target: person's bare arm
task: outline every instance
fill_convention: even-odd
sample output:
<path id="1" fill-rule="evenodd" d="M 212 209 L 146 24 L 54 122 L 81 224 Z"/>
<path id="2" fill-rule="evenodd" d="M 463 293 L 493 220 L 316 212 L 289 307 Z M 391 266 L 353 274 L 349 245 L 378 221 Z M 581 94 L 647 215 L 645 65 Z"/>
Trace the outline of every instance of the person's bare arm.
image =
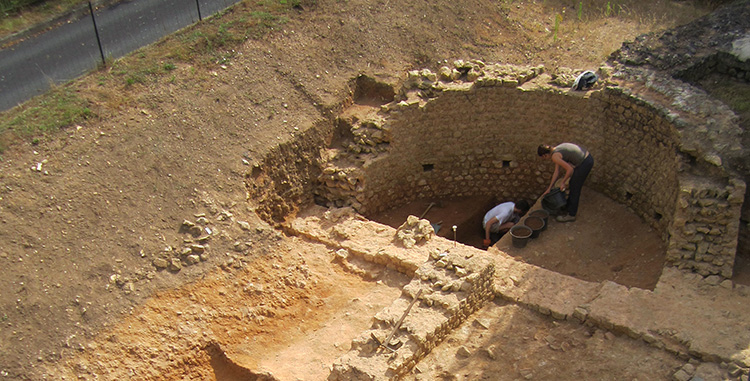
<path id="1" fill-rule="evenodd" d="M 496 218 L 498 217 L 492 217 L 485 225 L 485 240 L 489 240 L 490 238 L 490 229 L 492 225 L 492 224 L 497 223 L 500 221 Z"/>
<path id="2" fill-rule="evenodd" d="M 554 158 L 558 157 L 562 160 L 562 155 L 559 153 L 555 153 L 550 156 L 554 164 L 555 162 L 555 167 L 550 183 L 548 187 L 542 195 L 542 197 L 543 197 L 549 193 L 554 186 L 560 174 L 560 166 Z"/>
<path id="3" fill-rule="evenodd" d="M 574 167 L 570 164 L 562 159 L 562 154 L 558 153 L 552 154 L 552 160 L 556 165 L 555 175 L 553 178 L 553 182 L 550 186 L 550 190 L 553 185 L 556 178 L 559 173 L 558 169 L 561 168 L 565 170 L 565 174 L 563 178 L 559 187 L 561 191 L 565 191 L 567 182 L 573 174 Z"/>

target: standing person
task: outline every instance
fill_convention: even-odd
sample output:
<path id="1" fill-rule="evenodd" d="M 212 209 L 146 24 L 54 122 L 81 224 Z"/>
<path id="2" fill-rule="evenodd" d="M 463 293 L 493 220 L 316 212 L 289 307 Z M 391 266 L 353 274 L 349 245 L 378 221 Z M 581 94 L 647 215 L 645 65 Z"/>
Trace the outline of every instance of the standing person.
<path id="1" fill-rule="evenodd" d="M 520 217 L 528 211 L 530 207 L 527 201 L 522 200 L 517 203 L 511 202 L 502 203 L 489 210 L 484 216 L 482 225 L 485 235 L 483 242 L 484 246 L 488 247 L 498 241 L 501 236 L 520 220 Z"/>
<path id="2" fill-rule="evenodd" d="M 584 148 L 576 144 L 570 143 L 563 143 L 553 147 L 546 145 L 540 145 L 538 148 L 538 155 L 545 159 L 549 158 L 555 165 L 555 167 L 550 184 L 542 196 L 550 192 L 560 175 L 561 168 L 564 172 L 559 189 L 564 192 L 569 179 L 569 193 L 566 207 L 567 215 L 558 215 L 555 219 L 559 222 L 570 222 L 575 221 L 578 209 L 580 195 L 584 182 L 592 168 L 594 164 L 593 156 Z"/>

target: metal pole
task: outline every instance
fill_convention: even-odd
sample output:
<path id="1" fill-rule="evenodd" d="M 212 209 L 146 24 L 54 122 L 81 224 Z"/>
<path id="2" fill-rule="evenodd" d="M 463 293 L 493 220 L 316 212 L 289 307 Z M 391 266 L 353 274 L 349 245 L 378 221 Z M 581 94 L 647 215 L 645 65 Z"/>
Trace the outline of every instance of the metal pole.
<path id="1" fill-rule="evenodd" d="M 197 12 L 198 10 L 199 21 L 202 21 L 202 17 L 201 12 L 199 0 L 196 0 Z"/>
<path id="2" fill-rule="evenodd" d="M 455 225 L 453 225 L 452 228 L 454 235 L 454 247 L 456 247 L 456 236 L 457 226 Z"/>
<path id="3" fill-rule="evenodd" d="M 102 47 L 98 30 L 93 9 L 91 2 L 92 1 L 88 1 L 88 5 L 90 10 L 91 15 L 93 24 L 95 31 L 97 41 L 103 65 L 106 66 L 106 62 Z"/>

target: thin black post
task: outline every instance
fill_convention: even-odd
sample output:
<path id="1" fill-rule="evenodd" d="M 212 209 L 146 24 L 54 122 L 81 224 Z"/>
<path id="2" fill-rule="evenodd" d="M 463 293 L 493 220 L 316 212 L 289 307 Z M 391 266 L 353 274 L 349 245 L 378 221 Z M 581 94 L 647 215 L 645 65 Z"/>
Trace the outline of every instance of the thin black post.
<path id="1" fill-rule="evenodd" d="M 199 21 L 202 21 L 202 17 L 201 12 L 199 0 L 196 0 L 197 9 L 199 18 Z"/>
<path id="2" fill-rule="evenodd" d="M 92 18 L 94 28 L 101 57 L 103 65 L 106 66 L 106 62 L 102 47 L 98 30 L 95 19 L 93 8 L 90 0 L 88 3 L 90 11 Z"/>

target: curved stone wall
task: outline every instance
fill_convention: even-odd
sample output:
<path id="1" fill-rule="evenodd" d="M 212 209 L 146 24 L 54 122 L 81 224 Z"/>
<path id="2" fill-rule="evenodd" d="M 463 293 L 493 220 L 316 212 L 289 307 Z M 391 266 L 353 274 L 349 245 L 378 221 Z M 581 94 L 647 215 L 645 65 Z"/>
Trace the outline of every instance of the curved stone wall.
<path id="1" fill-rule="evenodd" d="M 365 196 L 360 210 L 375 213 L 415 199 L 460 196 L 490 195 L 502 199 L 519 199 L 536 200 L 548 185 L 553 167 L 551 163 L 537 158 L 536 149 L 540 143 L 555 144 L 566 141 L 576 142 L 587 147 L 595 158 L 595 165 L 587 184 L 629 206 L 664 235 L 670 223 L 678 191 L 675 151 L 677 136 L 673 127 L 659 112 L 618 90 L 597 91 L 586 97 L 579 93 L 568 94 L 548 88 L 524 89 L 483 82 L 473 86 L 449 88 L 435 98 L 422 102 L 402 102 L 391 111 L 386 124 L 391 136 L 389 151 L 363 166 Z"/>
<path id="2" fill-rule="evenodd" d="M 395 100 L 379 107 L 362 91 L 351 91 L 366 102 L 350 99 L 334 122 L 323 122 L 281 149 L 272 151 L 248 178 L 251 198 L 260 199 L 259 212 L 278 221 L 294 211 L 294 204 L 314 198 L 316 203 L 335 207 L 350 206 L 363 215 L 374 214 L 418 199 L 460 196 L 494 196 L 500 199 L 526 199 L 534 202 L 547 186 L 554 165 L 537 157 L 536 146 L 571 141 L 586 146 L 596 161 L 586 185 L 629 207 L 659 232 L 668 247 L 667 264 L 704 274 L 731 277 L 737 242 L 740 212 L 746 184 L 722 164 L 742 152 L 738 137 L 741 133 L 731 112 L 688 85 L 652 72 L 602 69 L 598 72 L 604 80 L 589 92 L 569 91 L 576 74 L 571 71 L 547 74 L 542 67 L 521 67 L 457 61 L 452 68 L 442 68 L 438 75 L 427 70 L 410 72 Z M 305 152 L 288 152 L 294 146 Z M 596 212 L 582 209 L 581 214 Z"/>

